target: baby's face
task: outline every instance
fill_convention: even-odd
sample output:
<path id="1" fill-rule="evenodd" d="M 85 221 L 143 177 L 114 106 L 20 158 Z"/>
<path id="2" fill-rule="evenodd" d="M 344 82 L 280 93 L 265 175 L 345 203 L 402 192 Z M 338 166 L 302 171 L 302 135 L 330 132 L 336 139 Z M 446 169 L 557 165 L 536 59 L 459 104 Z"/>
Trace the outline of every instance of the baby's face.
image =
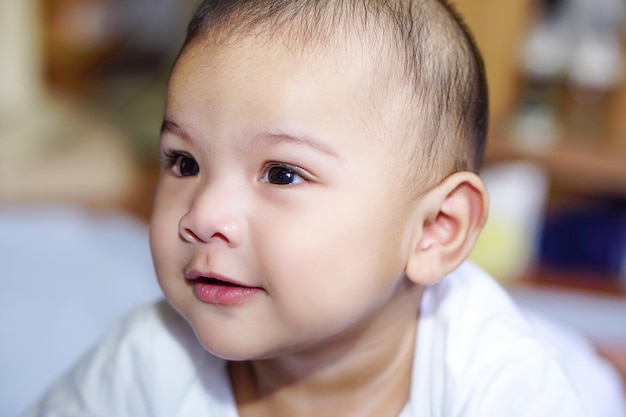
<path id="1" fill-rule="evenodd" d="M 403 273 L 410 244 L 406 224 L 412 212 L 400 192 L 405 188 L 405 167 L 397 167 L 381 135 L 385 133 L 372 115 L 373 92 L 368 88 L 367 58 L 340 59 L 331 55 L 313 60 L 296 55 L 276 42 L 270 44 L 246 38 L 232 45 L 213 48 L 193 47 L 179 60 L 169 86 L 161 146 L 164 163 L 156 196 L 151 228 L 151 244 L 159 282 L 172 305 L 190 322 L 203 346 L 217 355 L 234 360 L 264 358 L 301 351 L 310 351 L 354 335 L 355 328 L 365 332 L 384 327 L 374 314 L 390 307 L 405 283 Z"/>

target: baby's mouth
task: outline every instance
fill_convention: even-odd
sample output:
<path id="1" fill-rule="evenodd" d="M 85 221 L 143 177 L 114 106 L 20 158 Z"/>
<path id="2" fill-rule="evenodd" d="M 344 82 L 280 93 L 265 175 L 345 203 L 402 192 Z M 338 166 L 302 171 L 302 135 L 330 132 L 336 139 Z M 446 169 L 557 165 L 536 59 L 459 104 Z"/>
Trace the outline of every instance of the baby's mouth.
<path id="1" fill-rule="evenodd" d="M 244 286 L 238 284 L 226 281 L 221 280 L 216 278 L 209 277 L 205 277 L 201 276 L 191 281 L 193 282 L 191 283 L 200 282 L 210 285 L 214 285 L 228 287 L 242 287 Z"/>
<path id="2" fill-rule="evenodd" d="M 196 271 L 191 271 L 185 274 L 186 281 L 193 291 L 196 297 L 202 302 L 213 305 L 230 306 L 235 306 L 243 304 L 252 297 L 264 291 L 261 287 L 253 287 L 221 275 L 217 274 L 209 273 L 205 275 Z"/>
<path id="3" fill-rule="evenodd" d="M 185 274 L 185 278 L 191 285 L 196 284 L 200 284 L 216 286 L 227 287 L 246 288 L 251 287 L 235 280 L 218 274 L 210 273 L 205 275 L 196 271 L 191 271 Z"/>

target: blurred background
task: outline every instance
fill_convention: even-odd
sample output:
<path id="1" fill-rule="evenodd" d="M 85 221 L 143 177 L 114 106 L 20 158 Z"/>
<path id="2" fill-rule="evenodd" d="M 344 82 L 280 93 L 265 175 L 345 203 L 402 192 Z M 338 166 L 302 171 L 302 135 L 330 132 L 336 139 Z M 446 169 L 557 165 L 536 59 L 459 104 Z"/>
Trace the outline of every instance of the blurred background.
<path id="1" fill-rule="evenodd" d="M 167 77 L 196 0 L 0 0 L 0 321 L 0 415 L 12 416 L 41 393 L 45 386 L 99 338 L 104 330 L 133 306 L 159 297 L 147 246 L 147 225 L 158 169 L 158 140 Z M 483 174 L 492 198 L 491 216 L 471 258 L 502 282 L 518 301 L 588 335 L 598 350 L 626 374 L 626 84 L 624 74 L 626 51 L 626 3 L 622 0 L 456 0 L 475 36 L 485 59 L 490 86 L 491 112 L 490 137 Z"/>

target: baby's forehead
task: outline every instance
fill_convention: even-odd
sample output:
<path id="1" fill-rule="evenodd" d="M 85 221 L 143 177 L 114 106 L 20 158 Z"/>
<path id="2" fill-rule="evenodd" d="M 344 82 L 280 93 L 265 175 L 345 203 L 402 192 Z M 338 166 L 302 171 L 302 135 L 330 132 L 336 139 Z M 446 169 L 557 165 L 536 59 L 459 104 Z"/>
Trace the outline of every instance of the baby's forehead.
<path id="1" fill-rule="evenodd" d="M 318 83 L 317 89 L 326 89 L 331 84 L 337 83 L 353 87 L 354 97 L 353 106 L 368 106 L 373 112 L 366 122 L 374 121 L 381 112 L 379 107 L 384 104 L 388 106 L 392 89 L 388 88 L 390 83 L 390 73 L 395 71 L 393 67 L 399 67 L 395 59 L 384 57 L 380 49 L 356 36 L 343 33 L 335 39 L 323 39 L 304 42 L 300 40 L 296 41 L 286 33 L 273 32 L 259 33 L 234 36 L 215 42 L 210 37 L 204 42 L 189 45 L 180 57 L 172 76 L 174 80 L 194 75 L 198 83 L 205 82 L 203 77 L 197 77 L 198 73 L 210 77 L 217 72 L 231 72 L 233 77 L 245 73 L 249 76 L 269 70 L 276 75 L 277 83 L 301 79 L 303 83 Z M 401 88 L 404 93 L 411 89 Z M 348 91 L 342 89 L 341 93 Z"/>
<path id="2" fill-rule="evenodd" d="M 374 132 L 377 141 L 399 146 L 393 138 L 398 135 L 397 128 L 405 117 L 407 88 L 388 89 L 389 79 L 387 72 L 380 69 L 386 64 L 380 60 L 380 54 L 372 53 L 372 48 L 364 48 L 360 42 L 336 42 L 325 40 L 319 43 L 294 44 L 290 38 L 274 33 L 270 35 L 240 36 L 217 43 L 198 44 L 189 48 L 181 57 L 170 86 L 174 86 L 193 78 L 197 90 L 203 85 L 214 85 L 213 80 L 235 79 L 242 80 L 237 85 L 241 88 L 247 86 L 247 94 L 262 94 L 268 106 L 272 103 L 282 105 L 284 98 L 291 96 L 303 100 L 324 98 L 326 105 L 318 107 L 322 112 L 331 111 L 341 103 L 354 109 L 360 117 L 359 123 Z M 340 117 L 341 112 L 335 111 L 336 123 L 343 124 L 348 123 Z M 214 86 L 208 96 L 219 97 L 212 93 L 218 92 L 219 86 Z M 332 94 L 315 94 L 315 91 L 331 90 Z M 259 92 L 255 92 L 259 82 L 264 84 Z M 252 85 L 244 82 L 251 79 L 256 80 Z"/>
<path id="3" fill-rule="evenodd" d="M 367 31 L 353 27 L 344 28 L 336 27 L 332 32 L 319 30 L 319 36 L 293 36 L 291 25 L 271 30 L 264 28 L 247 33 L 231 32 L 228 37 L 210 33 L 203 39 L 188 46 L 182 55 L 211 55 L 214 61 L 223 63 L 228 62 L 231 67 L 240 68 L 252 65 L 265 65 L 263 61 L 272 65 L 279 61 L 282 65 L 275 70 L 285 72 L 298 71 L 304 74 L 322 68 L 332 70 L 336 78 L 360 76 L 360 89 L 369 92 L 368 99 L 373 107 L 383 94 L 388 100 L 396 85 L 396 90 L 401 91 L 405 100 L 412 90 L 407 82 L 406 68 L 398 51 L 390 41 L 377 32 L 380 28 L 374 27 Z M 247 58 L 241 59 L 242 54 L 233 52 L 244 52 Z"/>

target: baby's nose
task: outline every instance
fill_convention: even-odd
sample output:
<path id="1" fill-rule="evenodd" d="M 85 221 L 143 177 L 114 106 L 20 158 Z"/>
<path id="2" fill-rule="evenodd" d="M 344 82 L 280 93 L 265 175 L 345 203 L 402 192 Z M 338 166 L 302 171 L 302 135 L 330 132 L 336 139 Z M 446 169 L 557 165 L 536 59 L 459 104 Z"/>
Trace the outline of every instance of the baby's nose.
<path id="1" fill-rule="evenodd" d="M 186 241 L 190 243 L 205 243 L 221 241 L 233 247 L 238 246 L 243 242 L 247 229 L 245 216 L 241 201 L 232 191 L 222 189 L 223 192 L 216 188 L 204 190 L 196 195 L 189 209 L 179 221 L 179 234 Z"/>

